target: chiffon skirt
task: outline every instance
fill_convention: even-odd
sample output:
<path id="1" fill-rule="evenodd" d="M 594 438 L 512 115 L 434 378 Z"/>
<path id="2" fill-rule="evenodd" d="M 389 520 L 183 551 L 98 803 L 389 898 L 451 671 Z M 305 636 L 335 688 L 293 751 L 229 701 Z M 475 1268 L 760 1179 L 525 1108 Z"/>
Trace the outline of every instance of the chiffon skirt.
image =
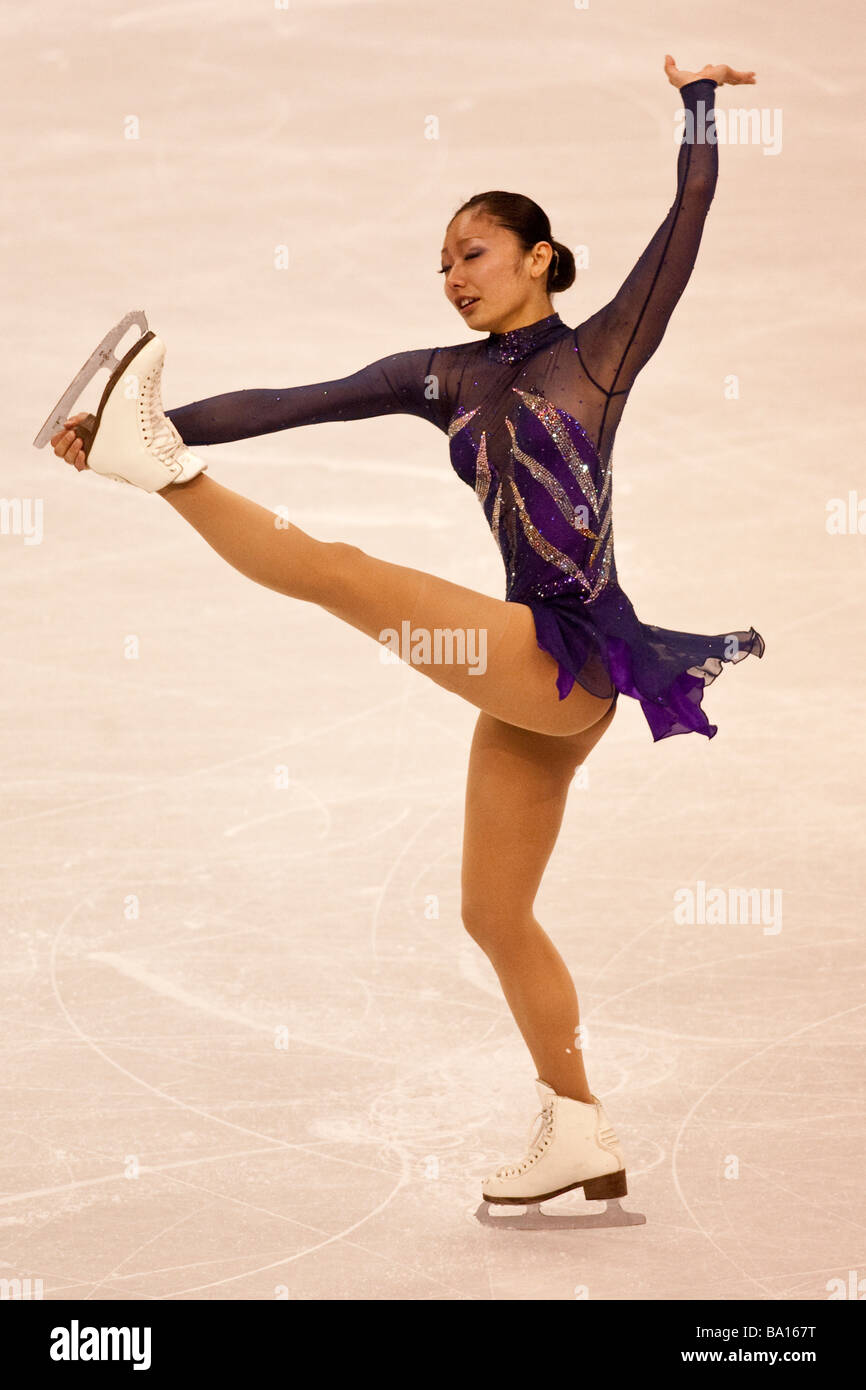
<path id="1" fill-rule="evenodd" d="M 642 623 L 617 582 L 611 580 L 597 600 L 589 604 L 572 589 L 544 599 L 525 600 L 533 612 L 538 646 L 553 656 L 558 664 L 557 687 L 560 699 L 566 698 L 576 682 L 598 697 L 610 698 L 618 692 L 639 701 L 655 742 L 680 733 L 696 732 L 712 739 L 718 727 L 709 723 L 702 707 L 703 692 L 727 664 L 735 664 L 751 654 L 762 658 L 766 644 L 754 628 L 712 636 L 677 631 Z"/>

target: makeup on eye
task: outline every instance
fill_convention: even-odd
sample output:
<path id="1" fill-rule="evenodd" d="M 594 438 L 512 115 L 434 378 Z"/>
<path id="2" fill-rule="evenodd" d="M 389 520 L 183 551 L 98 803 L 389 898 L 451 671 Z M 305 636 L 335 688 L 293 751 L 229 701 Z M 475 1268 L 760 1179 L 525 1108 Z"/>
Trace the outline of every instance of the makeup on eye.
<path id="1" fill-rule="evenodd" d="M 483 254 L 483 248 L 478 248 L 466 254 L 465 260 L 476 258 L 482 254 Z M 452 267 L 450 266 L 442 266 L 438 272 L 441 274 L 447 274 Z"/>

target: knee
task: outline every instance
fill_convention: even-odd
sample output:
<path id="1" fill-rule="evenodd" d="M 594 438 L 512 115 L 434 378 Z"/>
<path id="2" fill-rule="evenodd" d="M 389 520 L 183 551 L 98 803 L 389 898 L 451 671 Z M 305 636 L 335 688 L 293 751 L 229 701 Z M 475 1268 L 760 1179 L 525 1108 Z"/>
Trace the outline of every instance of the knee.
<path id="1" fill-rule="evenodd" d="M 532 925 L 532 914 L 529 910 L 525 912 L 498 909 L 489 903 L 473 899 L 464 899 L 461 909 L 462 923 L 469 936 L 491 958 L 507 949 L 520 939 Z"/>
<path id="2" fill-rule="evenodd" d="M 324 542 L 325 549 L 336 565 L 349 564 L 365 554 L 358 546 L 342 541 Z"/>
<path id="3" fill-rule="evenodd" d="M 353 576 L 357 576 L 360 564 L 365 557 L 363 552 L 358 547 L 342 541 L 319 541 L 307 578 L 313 600 L 327 607 L 334 603 L 340 603 L 350 593 Z"/>
<path id="4" fill-rule="evenodd" d="M 482 939 L 487 933 L 487 926 L 488 916 L 482 907 L 464 900 L 461 906 L 461 918 L 463 926 L 470 937 L 480 945 Z"/>
<path id="5" fill-rule="evenodd" d="M 330 575 L 346 578 L 357 569 L 359 562 L 366 558 L 365 553 L 359 547 L 343 541 L 322 542 L 322 557 L 324 565 Z"/>

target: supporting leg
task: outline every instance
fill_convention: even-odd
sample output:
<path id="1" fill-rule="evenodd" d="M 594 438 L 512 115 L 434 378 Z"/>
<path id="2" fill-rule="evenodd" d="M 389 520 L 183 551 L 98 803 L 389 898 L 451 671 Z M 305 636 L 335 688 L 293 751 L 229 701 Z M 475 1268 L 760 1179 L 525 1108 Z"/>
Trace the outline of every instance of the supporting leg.
<path id="1" fill-rule="evenodd" d="M 573 774 L 612 722 L 613 708 L 592 728 L 572 738 L 553 738 L 518 729 L 482 714 L 477 723 L 471 751 L 467 786 L 462 879 L 464 925 L 494 966 L 510 1009 L 535 1063 L 538 1077 L 552 1086 L 558 1095 L 586 1102 L 591 1099 L 578 1032 L 579 1008 L 573 980 L 560 954 L 534 916 L 533 907 L 542 876 L 557 839 Z"/>

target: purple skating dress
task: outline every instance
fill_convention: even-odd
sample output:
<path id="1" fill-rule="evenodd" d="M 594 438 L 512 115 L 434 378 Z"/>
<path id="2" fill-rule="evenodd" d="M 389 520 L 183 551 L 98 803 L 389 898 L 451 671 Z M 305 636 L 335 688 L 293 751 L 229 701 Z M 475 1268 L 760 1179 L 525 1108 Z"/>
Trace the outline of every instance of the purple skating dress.
<path id="1" fill-rule="evenodd" d="M 727 663 L 764 653 L 764 641 L 754 628 L 711 636 L 666 629 L 641 622 L 618 581 L 613 549 L 611 455 L 615 433 L 634 379 L 658 346 L 691 272 L 716 183 L 718 159 L 713 112 L 714 82 L 701 79 L 680 89 L 686 112 L 683 141 L 678 152 L 676 198 L 666 217 L 613 300 L 573 330 L 555 314 L 528 326 L 461 345 L 396 353 L 340 380 L 292 388 L 238 390 L 166 412 L 189 447 L 232 441 L 308 424 L 403 413 L 427 419 L 448 435 L 452 468 L 475 492 L 507 568 L 505 599 L 531 607 L 539 646 L 556 658 L 558 698 L 565 699 L 576 683 L 602 699 L 625 694 L 639 701 L 655 741 L 692 730 L 712 738 L 717 731 L 701 709 L 702 692 Z"/>

